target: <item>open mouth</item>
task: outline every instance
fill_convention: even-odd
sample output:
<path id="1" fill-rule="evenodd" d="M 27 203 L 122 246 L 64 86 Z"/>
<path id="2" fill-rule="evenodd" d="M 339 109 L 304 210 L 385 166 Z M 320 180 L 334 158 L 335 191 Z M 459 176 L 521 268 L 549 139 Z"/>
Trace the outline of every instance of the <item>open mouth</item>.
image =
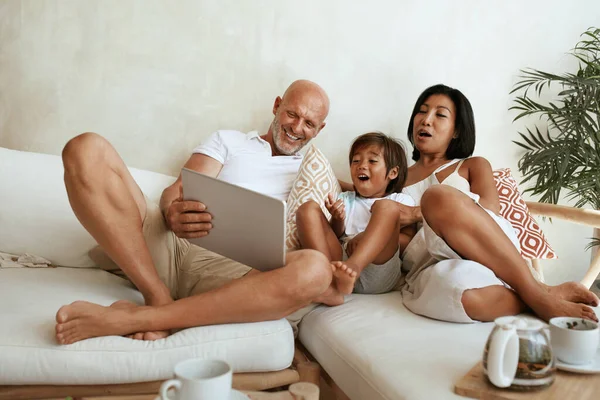
<path id="1" fill-rule="evenodd" d="M 368 176 L 364 174 L 360 174 L 359 176 L 358 174 L 358 179 L 361 181 L 368 181 L 369 179 L 369 177 Z"/>
<path id="2" fill-rule="evenodd" d="M 418 132 L 418 136 L 419 138 L 423 138 L 432 137 L 432 135 L 428 132 L 423 130 Z"/>

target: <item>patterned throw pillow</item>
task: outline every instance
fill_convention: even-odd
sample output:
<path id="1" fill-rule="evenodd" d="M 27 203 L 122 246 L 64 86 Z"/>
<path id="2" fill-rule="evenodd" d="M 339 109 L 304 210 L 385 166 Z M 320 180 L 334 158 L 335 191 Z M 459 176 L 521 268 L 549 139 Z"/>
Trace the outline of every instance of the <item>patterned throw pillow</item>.
<path id="1" fill-rule="evenodd" d="M 518 189 L 517 183 L 512 176 L 509 168 L 493 170 L 496 187 L 499 195 L 501 208 L 500 215 L 510 222 L 517 233 L 521 248 L 521 253 L 524 258 L 531 259 L 554 259 L 558 258 L 546 239 L 539 226 L 530 214 L 529 210 Z"/>
<path id="2" fill-rule="evenodd" d="M 299 206 L 305 202 L 312 199 L 318 203 L 329 220 L 330 216 L 324 205 L 324 201 L 329 193 L 333 193 L 336 199 L 341 190 L 330 164 L 322 152 L 313 145 L 311 145 L 305 155 L 301 164 L 298 175 L 296 177 L 287 201 L 286 232 L 286 246 L 287 250 L 295 250 L 300 248 L 300 244 L 296 224 L 296 212 Z"/>

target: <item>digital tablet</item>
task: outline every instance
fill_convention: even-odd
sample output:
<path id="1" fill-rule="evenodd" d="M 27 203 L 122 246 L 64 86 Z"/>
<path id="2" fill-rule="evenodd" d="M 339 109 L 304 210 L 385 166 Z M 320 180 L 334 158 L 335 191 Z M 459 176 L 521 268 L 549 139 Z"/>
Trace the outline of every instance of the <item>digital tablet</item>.
<path id="1" fill-rule="evenodd" d="M 207 236 L 201 238 L 189 239 L 191 243 L 261 271 L 266 271 L 285 266 L 285 229 L 286 205 L 284 201 L 184 168 L 182 172 L 183 196 L 184 200 L 193 200 L 201 202 L 206 205 L 208 211 L 212 216 L 212 228 Z"/>

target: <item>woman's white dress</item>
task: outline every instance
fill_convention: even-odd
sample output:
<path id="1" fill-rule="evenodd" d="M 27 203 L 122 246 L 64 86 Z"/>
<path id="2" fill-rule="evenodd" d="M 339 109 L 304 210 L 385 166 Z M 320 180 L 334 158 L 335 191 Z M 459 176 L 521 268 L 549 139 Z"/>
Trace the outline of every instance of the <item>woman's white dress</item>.
<path id="1" fill-rule="evenodd" d="M 475 322 L 466 313 L 462 304 L 462 295 L 465 290 L 474 289 L 495 285 L 510 287 L 497 277 L 492 270 L 476 262 L 463 259 L 423 221 L 423 225 L 409 244 L 402 255 L 402 267 L 404 274 L 398 285 L 401 290 L 405 306 L 414 313 L 441 320 L 464 323 Z M 468 196 L 477 204 L 481 206 L 500 227 L 519 251 L 520 249 L 518 238 L 509 221 L 482 207 L 479 203 L 479 196 L 471 192 L 469 182 L 457 173 L 464 160 L 456 159 L 438 168 L 426 179 L 404 188 L 403 192 L 411 196 L 419 205 L 423 194 L 431 186 L 442 184 L 456 188 Z M 457 163 L 453 172 L 440 183 L 437 178 L 436 174 Z"/>

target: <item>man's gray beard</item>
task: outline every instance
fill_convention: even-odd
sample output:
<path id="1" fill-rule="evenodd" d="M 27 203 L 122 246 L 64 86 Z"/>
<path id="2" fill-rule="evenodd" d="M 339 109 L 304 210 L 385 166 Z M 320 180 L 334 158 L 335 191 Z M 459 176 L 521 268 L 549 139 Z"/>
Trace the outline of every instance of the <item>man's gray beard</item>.
<path id="1" fill-rule="evenodd" d="M 274 120 L 271 125 L 271 129 L 273 133 L 273 144 L 275 148 L 276 153 L 281 155 L 290 156 L 297 154 L 304 146 L 304 144 L 302 145 L 294 151 L 286 151 L 278 146 L 278 140 L 280 140 L 285 133 L 278 122 Z"/>

